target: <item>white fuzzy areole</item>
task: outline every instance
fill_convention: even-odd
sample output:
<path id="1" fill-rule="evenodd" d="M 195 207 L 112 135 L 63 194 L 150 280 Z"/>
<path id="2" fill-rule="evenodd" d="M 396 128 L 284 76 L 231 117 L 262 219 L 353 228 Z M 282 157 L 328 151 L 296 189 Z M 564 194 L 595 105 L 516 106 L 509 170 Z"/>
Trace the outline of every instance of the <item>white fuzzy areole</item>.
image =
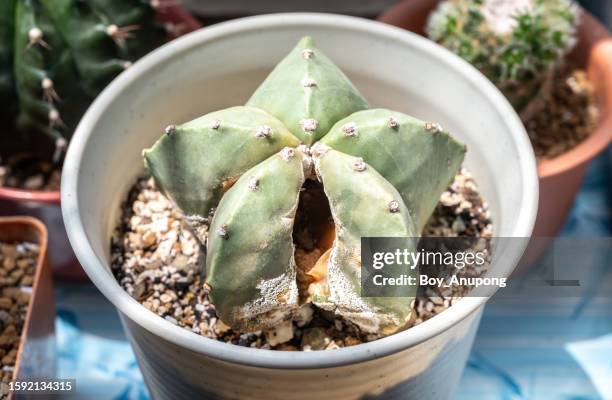
<path id="1" fill-rule="evenodd" d="M 504 35 L 512 31 L 517 26 L 516 16 L 520 14 L 524 13 L 533 7 L 533 0 L 485 0 L 482 9 L 483 14 L 492 31 L 499 35 Z"/>

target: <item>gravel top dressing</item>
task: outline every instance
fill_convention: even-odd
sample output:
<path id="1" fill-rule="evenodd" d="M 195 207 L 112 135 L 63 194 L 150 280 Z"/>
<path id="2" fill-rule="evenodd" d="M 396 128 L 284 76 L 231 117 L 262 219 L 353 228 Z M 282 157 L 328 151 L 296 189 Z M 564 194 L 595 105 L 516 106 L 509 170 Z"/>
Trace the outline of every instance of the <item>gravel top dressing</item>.
<path id="1" fill-rule="evenodd" d="M 120 285 L 146 308 L 173 323 L 198 334 L 217 340 L 248 347 L 281 350 L 321 350 L 350 346 L 377 339 L 376 335 L 364 335 L 357 327 L 330 313 L 309 305 L 304 305 L 292 320 L 270 331 L 245 333 L 235 332 L 217 318 L 214 307 L 210 302 L 196 267 L 204 254 L 188 226 L 182 221 L 180 213 L 165 196 L 156 189 L 152 179 L 142 178 L 134 185 L 122 207 L 121 219 L 112 238 L 112 270 Z M 464 168 L 456 176 L 454 181 L 441 196 L 439 203 L 423 232 L 425 236 L 454 236 L 489 237 L 493 234 L 487 203 L 480 197 L 476 184 Z M 416 311 L 413 325 L 418 324 L 445 310 L 465 295 L 471 288 L 459 285 L 442 293 L 437 288 L 421 287 L 414 305 Z M 486 267 L 471 266 L 461 270 L 461 276 L 475 277 L 484 274 Z"/>
<path id="2" fill-rule="evenodd" d="M 26 242 L 22 243 L 10 243 L 0 242 L 0 352 L 1 378 L 3 383 L 9 382 L 12 378 L 19 347 L 21 334 L 25 320 L 32 289 L 36 267 L 40 249 L 38 245 Z"/>

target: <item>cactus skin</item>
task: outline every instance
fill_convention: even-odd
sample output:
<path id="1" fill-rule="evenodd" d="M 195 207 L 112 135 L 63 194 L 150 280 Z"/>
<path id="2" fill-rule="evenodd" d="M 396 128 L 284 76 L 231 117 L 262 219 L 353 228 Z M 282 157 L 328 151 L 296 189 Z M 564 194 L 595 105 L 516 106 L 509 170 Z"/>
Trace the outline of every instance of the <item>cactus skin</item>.
<path id="1" fill-rule="evenodd" d="M 363 110 L 366 104 L 339 70 L 315 48 L 310 38 L 305 38 L 271 74 L 245 107 L 236 107 L 216 112 L 169 130 L 151 149 L 144 151 L 145 163 L 160 188 L 176 203 L 196 229 L 196 235 L 202 242 L 207 241 L 206 279 L 211 299 L 221 320 L 240 332 L 271 328 L 292 318 L 300 305 L 309 302 L 335 313 L 359 326 L 365 332 L 387 335 L 406 327 L 413 315 L 411 307 L 417 288 L 412 293 L 396 292 L 398 297 L 361 298 L 360 237 L 365 236 L 406 237 L 406 248 L 415 248 L 414 241 L 446 186 L 455 174 L 466 150 L 436 124 L 423 122 L 403 114 L 383 109 Z M 301 221 L 327 221 L 327 212 L 319 202 L 300 204 L 300 191 L 319 186 L 304 184 L 308 180 L 319 180 L 330 207 L 335 229 L 320 228 L 321 237 L 312 238 L 322 256 L 300 247 L 306 254 L 297 265 L 293 231 L 299 206 L 316 208 L 300 214 Z M 321 122 L 309 137 L 294 128 L 307 100 L 303 93 L 281 87 L 303 78 L 303 63 L 318 60 L 316 72 L 308 71 L 324 89 L 340 87 L 342 95 L 332 96 L 335 89 L 320 93 L 316 104 L 326 105 L 308 116 Z M 319 259 L 312 265 L 303 260 L 313 261 L 312 254 Z M 301 57 L 305 49 L 309 50 L 306 58 Z M 266 124 L 270 129 L 257 129 Z"/>
<path id="2" fill-rule="evenodd" d="M 211 113 L 174 128 L 174 132 L 165 135 L 150 149 L 144 152 L 146 164 L 161 190 L 176 203 L 186 216 L 194 216 L 195 220 L 208 218 L 213 208 L 217 206 L 225 190 L 247 170 L 287 146 L 295 147 L 300 143 L 283 125 L 280 121 L 261 110 L 250 107 L 239 106 Z M 260 138 L 256 136 L 258 127 L 269 126 L 272 130 L 268 137 Z M 216 122 L 220 125 L 214 128 Z"/>
<path id="3" fill-rule="evenodd" d="M 287 148 L 294 155 L 289 157 L 279 152 L 247 171 L 226 194 L 221 201 L 213 219 L 208 240 L 208 272 L 207 283 L 211 289 L 210 296 L 220 318 L 225 322 L 242 331 L 270 328 L 287 318 L 298 306 L 298 290 L 296 280 L 295 248 L 292 239 L 293 224 L 298 204 L 299 194 L 309 168 L 306 157 L 300 151 Z"/>
<path id="4" fill-rule="evenodd" d="M 287 127 L 290 131 L 304 143 L 310 145 L 327 133 L 336 121 L 355 112 L 369 107 L 366 101 L 340 69 L 319 50 L 315 48 L 312 38 L 306 36 L 298 44 L 275 68 L 248 101 L 247 105 L 260 108 L 279 118 Z M 316 121 L 316 128 L 308 134 L 301 125 L 301 121 L 311 119 Z"/>
<path id="5" fill-rule="evenodd" d="M 85 110 L 89 99 L 79 86 L 75 86 L 71 82 L 77 74 L 71 54 L 63 45 L 63 40 L 56 30 L 39 3 L 33 0 L 25 0 L 17 2 L 16 13 L 16 48 L 22 48 L 26 50 L 15 52 L 15 79 L 17 94 L 20 104 L 17 127 L 23 130 L 33 130 L 43 132 L 55 139 L 61 139 L 60 129 L 67 124 L 74 126 L 78 122 L 78 118 Z M 38 45 L 30 45 L 28 35 L 32 29 L 39 29 L 45 33 L 44 38 L 45 44 L 48 48 Z M 45 98 L 42 87 L 43 79 L 50 79 L 54 84 L 53 91 L 62 93 L 62 99 L 50 97 Z M 50 120 L 50 114 L 55 111 L 61 116 L 66 116 L 71 119 L 63 118 L 54 122 Z"/>
<path id="6" fill-rule="evenodd" d="M 559 63 L 576 41 L 576 27 L 578 20 L 578 11 L 571 0 L 449 0 L 442 3 L 431 16 L 426 30 L 430 38 L 451 50 L 472 64 L 482 72 L 505 94 L 517 111 L 522 111 L 541 90 L 547 91 L 552 77 L 552 68 Z"/>
<path id="7" fill-rule="evenodd" d="M 155 25 L 153 7 L 145 0 L 132 1 L 118 0 L 1 0 L 0 5 L 0 96 L 1 114 L 21 132 L 43 133 L 64 147 L 80 118 L 93 98 L 119 73 L 129 66 L 132 62 L 165 39 L 164 29 Z"/>
<path id="8" fill-rule="evenodd" d="M 89 94 L 93 96 L 104 88 L 110 81 L 114 77 L 125 69 L 125 63 L 129 60 L 117 58 L 119 44 L 115 43 L 107 31 L 108 26 L 89 6 L 83 7 L 78 0 L 41 0 L 54 23 L 57 29 L 61 34 L 72 51 L 78 71 L 83 80 L 84 89 Z"/>
<path id="9" fill-rule="evenodd" d="M 406 237 L 406 247 L 415 251 L 416 243 L 411 239 L 419 236 L 415 223 L 397 190 L 381 175 L 367 163 L 356 170 L 355 163 L 359 163 L 361 159 L 316 144 L 313 153 L 318 154 L 313 157 L 316 172 L 322 183 L 329 201 L 336 228 L 336 236 L 329 258 L 328 264 L 326 288 L 312 288 L 317 293 L 329 293 L 329 297 L 315 294 L 312 300 L 319 307 L 333 311 L 359 326 L 365 332 L 383 334 L 391 334 L 407 324 L 412 314 L 411 303 L 416 293 L 416 285 L 410 297 L 360 297 L 361 285 L 361 236 Z M 419 274 L 415 269 L 413 274 Z"/>
<path id="10" fill-rule="evenodd" d="M 0 2 L 0 116 L 6 121 L 12 121 L 11 116 L 15 113 L 14 94 L 13 69 L 14 24 L 15 0 L 4 0 Z"/>
<path id="11" fill-rule="evenodd" d="M 437 130 L 441 127 L 437 124 L 424 122 L 404 114 L 384 109 L 371 109 L 358 112 L 336 123 L 330 131 L 320 142 L 348 154 L 362 157 L 366 163 L 370 164 L 398 190 L 414 218 L 418 233 L 422 230 L 439 200 L 439 196 L 453 179 L 464 158 L 465 146 L 454 140 L 447 132 Z M 354 124 L 357 132 L 353 135 L 347 135 L 342 129 L 349 124 Z"/>
<path id="12" fill-rule="evenodd" d="M 166 35 L 165 29 L 155 23 L 155 10 L 152 6 L 148 6 L 146 1 L 138 0 L 139 5 L 135 6 L 134 1 L 98 0 L 88 0 L 93 10 L 100 15 L 105 26 L 113 24 L 119 27 L 128 27 L 130 37 L 124 41 L 122 45 L 118 47 L 119 57 L 128 60 L 135 60 L 145 55 L 151 49 L 151 42 L 157 44 L 161 44 Z M 138 29 L 130 30 L 132 27 Z"/>

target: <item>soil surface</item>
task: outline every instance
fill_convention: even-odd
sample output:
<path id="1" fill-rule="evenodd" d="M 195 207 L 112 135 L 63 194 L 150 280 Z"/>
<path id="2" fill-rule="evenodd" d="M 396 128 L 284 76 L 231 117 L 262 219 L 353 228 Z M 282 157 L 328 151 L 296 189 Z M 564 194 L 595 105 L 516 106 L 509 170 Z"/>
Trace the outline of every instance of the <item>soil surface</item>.
<path id="1" fill-rule="evenodd" d="M 61 166 L 55 165 L 49 162 L 27 159 L 21 159 L 19 160 L 13 160 L 9 163 L 3 164 L 0 163 L 0 187 L 5 187 L 30 190 L 45 191 L 59 191 L 61 178 Z"/>
<path id="2" fill-rule="evenodd" d="M 310 305 L 304 305 L 292 320 L 272 331 L 243 333 L 234 331 L 218 319 L 213 305 L 209 301 L 197 268 L 198 262 L 203 252 L 188 226 L 182 220 L 179 212 L 155 187 L 152 179 L 142 178 L 135 184 L 122 207 L 122 217 L 114 233 L 111 244 L 113 273 L 122 287 L 146 308 L 169 321 L 193 332 L 213 339 L 248 347 L 281 350 L 312 350 L 331 349 L 354 345 L 376 339 L 377 336 L 364 334 L 351 324 L 336 316 Z M 462 170 L 444 193 L 425 230 L 424 235 L 443 236 L 491 237 L 492 227 L 488 206 L 480 196 L 476 185 L 467 171 Z M 414 324 L 420 323 L 443 311 L 464 296 L 470 287 L 460 286 L 443 293 L 428 287 L 420 287 L 420 296 L 416 299 Z M 481 276 L 487 268 L 472 266 L 462 269 L 462 276 Z"/>
<path id="3" fill-rule="evenodd" d="M 572 149 L 588 137 L 596 128 L 599 116 L 593 87 L 587 78 L 585 71 L 565 65 L 556 70 L 550 95 L 544 99 L 543 109 L 525 123 L 526 128 L 532 143 L 536 157 L 540 160 L 553 158 Z"/>
<path id="4" fill-rule="evenodd" d="M 12 378 L 22 331 L 32 290 L 36 266 L 39 254 L 39 245 L 30 243 L 8 243 L 0 242 L 0 367 L 1 382 L 8 383 Z"/>

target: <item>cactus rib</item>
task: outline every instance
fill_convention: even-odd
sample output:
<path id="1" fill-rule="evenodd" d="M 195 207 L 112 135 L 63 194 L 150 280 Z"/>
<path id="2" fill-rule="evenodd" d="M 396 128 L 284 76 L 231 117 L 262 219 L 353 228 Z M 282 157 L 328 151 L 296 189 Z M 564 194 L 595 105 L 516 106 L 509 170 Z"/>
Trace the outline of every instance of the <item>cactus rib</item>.
<path id="1" fill-rule="evenodd" d="M 279 118 L 303 143 L 312 144 L 324 135 L 336 121 L 358 110 L 366 109 L 369 105 L 340 69 L 320 51 L 315 48 L 312 38 L 306 36 L 298 44 L 277 66 L 255 92 L 246 104 L 260 108 Z"/>
<path id="2" fill-rule="evenodd" d="M 213 219 L 208 239 L 207 278 L 211 298 L 221 319 L 244 332 L 272 327 L 291 316 L 299 301 L 296 280 L 295 250 L 292 240 L 293 222 L 297 208 L 300 189 L 309 172 L 305 156 L 298 149 L 289 155 L 279 152 L 247 171 L 223 197 Z M 254 179 L 257 183 L 257 190 L 253 190 Z"/>

